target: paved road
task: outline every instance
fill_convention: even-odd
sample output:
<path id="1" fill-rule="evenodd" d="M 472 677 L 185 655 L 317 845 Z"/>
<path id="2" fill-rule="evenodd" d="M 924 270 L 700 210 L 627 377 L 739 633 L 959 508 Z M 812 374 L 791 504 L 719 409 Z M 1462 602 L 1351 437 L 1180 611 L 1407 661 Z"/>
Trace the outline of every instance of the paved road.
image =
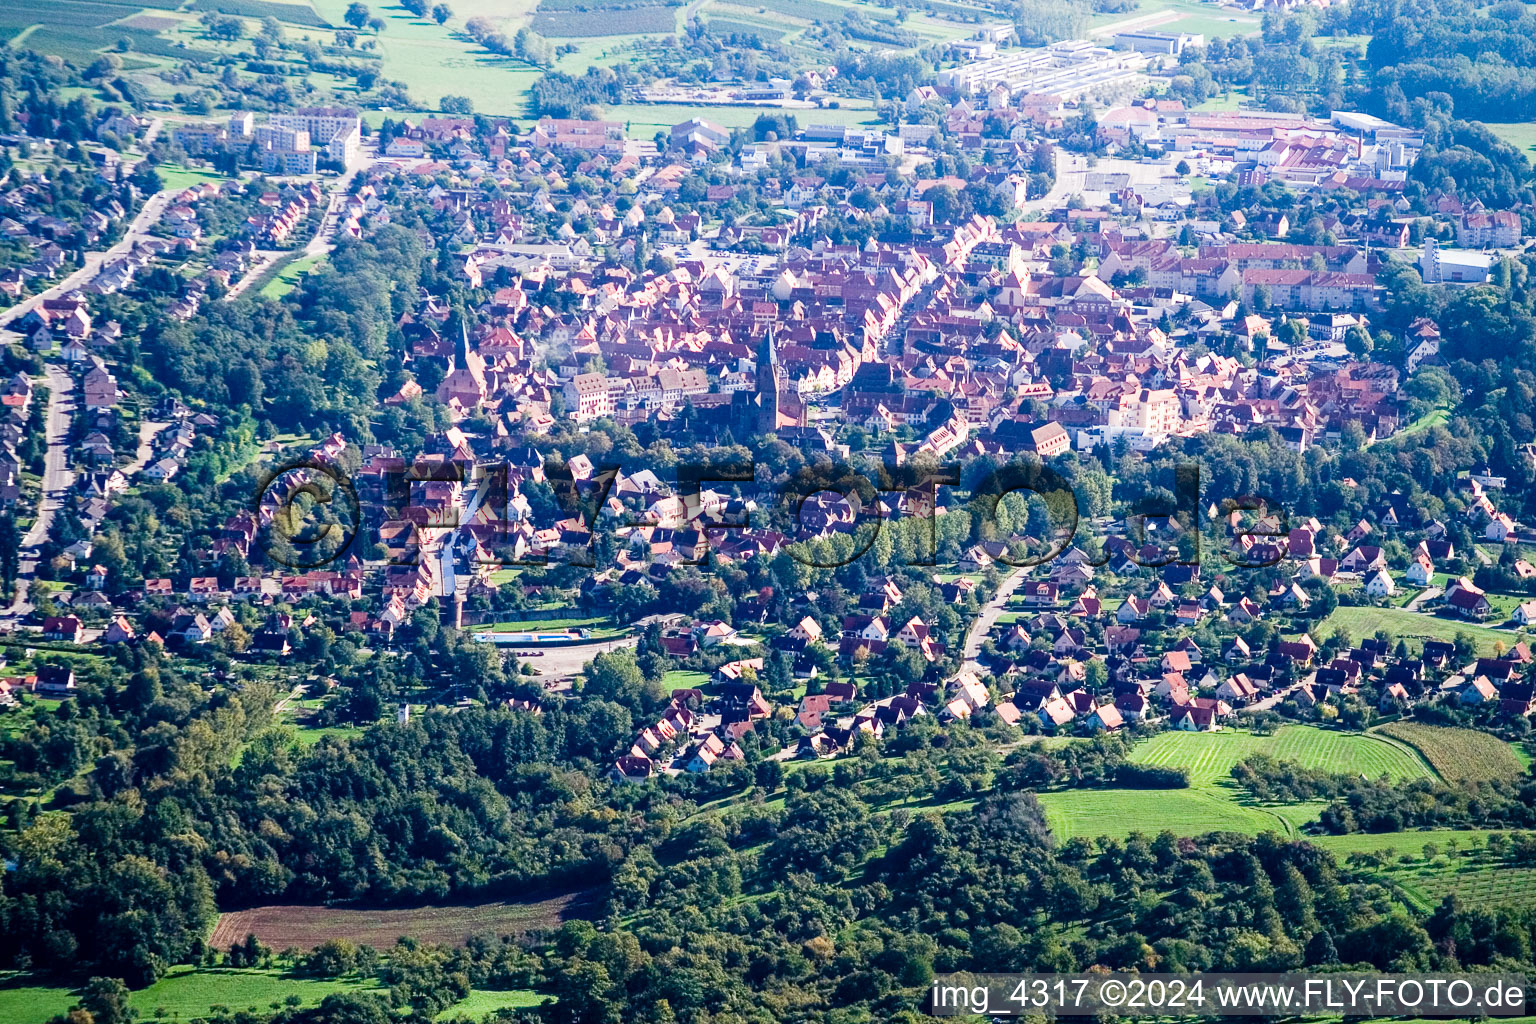
<path id="1" fill-rule="evenodd" d="M 984 606 L 966 636 L 964 651 L 965 661 L 962 669 L 978 673 L 986 671 L 979 661 L 982 645 L 1005 608 L 1009 598 L 1027 577 L 1028 568 L 1019 568 L 1001 581 L 997 592 Z"/>
<path id="2" fill-rule="evenodd" d="M 47 447 L 39 510 L 31 528 L 23 540 L 23 555 L 19 565 L 17 591 L 11 606 L 0 613 L 0 628 L 12 628 L 33 609 L 27 597 L 30 585 L 37 572 L 37 559 L 25 554 L 40 545 L 47 539 L 54 517 L 63 504 L 75 476 L 67 464 L 66 443 L 74 408 L 73 382 L 61 364 L 49 363 L 45 368 L 50 395 L 45 424 Z"/>
<path id="3" fill-rule="evenodd" d="M 1432 586 L 1423 590 L 1412 599 L 1405 606 L 1405 610 L 1410 611 L 1418 611 L 1423 603 L 1438 597 L 1443 593 L 1443 589 L 1437 586 Z"/>
<path id="4" fill-rule="evenodd" d="M 39 293 L 24 299 L 0 313 L 0 327 L 6 327 L 48 299 L 59 297 L 84 285 L 94 277 L 102 264 L 110 259 L 126 255 L 138 241 L 149 237 L 148 231 L 159 219 L 169 202 L 180 190 L 166 189 L 148 198 L 120 240 L 105 252 L 86 253 L 82 267 L 58 283 Z"/>
<path id="5" fill-rule="evenodd" d="M 1279 704 L 1297 688 L 1298 683 L 1275 692 L 1269 696 L 1245 706 L 1236 708 L 1236 712 L 1240 714 L 1250 714 L 1269 710 Z"/>

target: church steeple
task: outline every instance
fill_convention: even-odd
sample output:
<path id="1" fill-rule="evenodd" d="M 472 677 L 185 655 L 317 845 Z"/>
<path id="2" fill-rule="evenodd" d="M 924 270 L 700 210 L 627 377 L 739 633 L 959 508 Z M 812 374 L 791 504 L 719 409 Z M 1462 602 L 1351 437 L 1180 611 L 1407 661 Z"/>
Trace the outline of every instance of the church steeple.
<path id="1" fill-rule="evenodd" d="M 770 327 L 759 346 L 756 368 L 756 378 L 757 434 L 773 433 L 778 426 L 779 414 L 779 392 L 778 363 L 774 333 Z"/>
<path id="2" fill-rule="evenodd" d="M 758 386 L 761 391 L 765 370 L 769 374 L 771 379 L 776 380 L 777 367 L 778 363 L 775 339 L 773 329 L 769 328 L 766 332 L 758 350 L 756 363 Z"/>
<path id="3" fill-rule="evenodd" d="M 450 318 L 449 330 L 452 331 L 455 321 L 458 329 L 455 336 L 454 367 L 465 367 L 468 363 L 468 357 L 469 345 L 467 331 L 467 322 L 462 313 L 455 309 Z"/>

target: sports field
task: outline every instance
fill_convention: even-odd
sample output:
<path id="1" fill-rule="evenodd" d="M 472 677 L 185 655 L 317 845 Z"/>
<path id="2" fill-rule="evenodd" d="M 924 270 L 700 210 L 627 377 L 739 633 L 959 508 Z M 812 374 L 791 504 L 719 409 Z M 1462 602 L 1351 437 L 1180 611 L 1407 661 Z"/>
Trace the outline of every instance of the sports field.
<path id="1" fill-rule="evenodd" d="M 1269 737 L 1234 731 L 1203 733 L 1164 732 L 1138 745 L 1132 755 L 1133 762 L 1183 768 L 1189 771 L 1191 787 L 1181 790 L 1088 789 L 1041 793 L 1039 797 L 1058 840 L 1080 835 L 1122 837 L 1136 831 L 1152 834 L 1168 829 L 1182 835 L 1195 835 L 1218 829 L 1254 833 L 1271 830 L 1292 834 L 1316 818 L 1324 805 L 1321 801 L 1290 805 L 1260 805 L 1230 779 L 1231 768 L 1246 757 L 1260 753 L 1313 768 L 1394 780 L 1429 777 L 1433 774 L 1429 764 L 1409 747 L 1382 737 L 1338 732 L 1302 725 L 1288 725 Z"/>

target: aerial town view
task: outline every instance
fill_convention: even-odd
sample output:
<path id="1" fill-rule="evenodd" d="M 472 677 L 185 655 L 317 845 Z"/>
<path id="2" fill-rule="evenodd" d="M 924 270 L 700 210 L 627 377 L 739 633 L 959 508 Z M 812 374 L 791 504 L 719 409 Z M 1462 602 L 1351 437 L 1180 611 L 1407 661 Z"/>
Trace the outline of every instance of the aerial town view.
<path id="1" fill-rule="evenodd" d="M 1259 1017 L 1299 1021 L 1536 1019 L 1521 994 L 1536 946 L 1536 6 L 1423 0 L 30 0 L 0 13 L 0 1024 L 846 1024 Z M 1339 997 L 1352 977 L 1394 986 L 1392 998 Z"/>

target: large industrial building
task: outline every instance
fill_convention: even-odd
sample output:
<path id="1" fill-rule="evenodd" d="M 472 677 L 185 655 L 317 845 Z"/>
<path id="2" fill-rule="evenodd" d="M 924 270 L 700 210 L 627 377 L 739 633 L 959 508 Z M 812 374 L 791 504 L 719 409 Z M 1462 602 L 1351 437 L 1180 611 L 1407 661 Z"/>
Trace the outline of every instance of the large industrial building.
<path id="1" fill-rule="evenodd" d="M 1147 65 L 1147 56 L 1133 50 L 1118 51 L 1096 45 L 1086 40 L 1070 40 L 1056 43 L 1047 48 L 1022 50 L 942 71 L 937 76 L 937 88 L 953 93 L 984 96 L 1000 86 L 1012 94 L 1047 93 L 1070 99 L 1125 87 L 1140 80 Z"/>

